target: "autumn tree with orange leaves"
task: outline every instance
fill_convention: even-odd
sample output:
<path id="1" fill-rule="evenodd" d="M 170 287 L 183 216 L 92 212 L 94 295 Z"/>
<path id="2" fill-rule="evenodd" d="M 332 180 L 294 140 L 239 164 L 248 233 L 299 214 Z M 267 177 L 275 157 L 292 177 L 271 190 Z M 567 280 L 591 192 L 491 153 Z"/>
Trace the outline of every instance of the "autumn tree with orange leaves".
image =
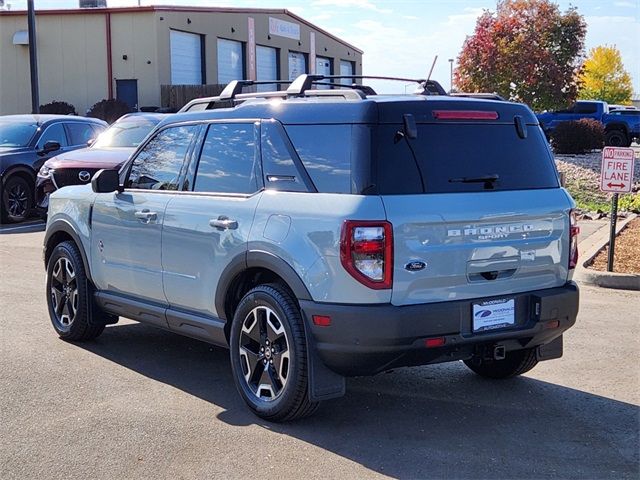
<path id="1" fill-rule="evenodd" d="M 478 18 L 473 36 L 467 37 L 457 61 L 458 65 L 453 82 L 457 90 L 467 92 L 496 92 L 508 99 L 526 103 L 536 111 L 557 109 L 567 106 L 576 99 L 579 87 L 578 76 L 583 59 L 586 22 L 574 6 L 562 13 L 557 4 L 547 0 L 503 0 L 498 3 L 497 12 L 486 11 Z"/>

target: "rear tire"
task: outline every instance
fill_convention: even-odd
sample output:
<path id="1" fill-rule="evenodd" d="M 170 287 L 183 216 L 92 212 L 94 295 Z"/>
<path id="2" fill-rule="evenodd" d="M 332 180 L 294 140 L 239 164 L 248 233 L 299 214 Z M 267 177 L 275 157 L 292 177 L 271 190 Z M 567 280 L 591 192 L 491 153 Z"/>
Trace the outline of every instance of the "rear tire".
<path id="1" fill-rule="evenodd" d="M 11 223 L 18 223 L 27 219 L 33 207 L 33 188 L 27 180 L 21 176 L 14 174 L 7 179 L 2 188 L 1 210 L 2 220 Z"/>
<path id="2" fill-rule="evenodd" d="M 622 147 L 628 147 L 631 145 L 631 141 L 624 131 L 616 129 L 606 132 L 605 137 L 605 143 L 607 146 Z"/>
<path id="3" fill-rule="evenodd" d="M 523 374 L 534 368 L 538 362 L 535 348 L 526 349 L 507 352 L 505 359 L 501 360 L 485 359 L 479 361 L 473 358 L 464 362 L 467 367 L 477 374 L 485 378 L 500 379 L 509 378 Z"/>
<path id="4" fill-rule="evenodd" d="M 318 409 L 318 403 L 309 401 L 309 389 L 306 342 L 303 322 L 299 308 L 292 294 L 280 284 L 267 284 L 255 287 L 244 296 L 237 308 L 232 322 L 230 336 L 230 356 L 235 384 L 241 396 L 251 410 L 258 416 L 266 420 L 275 422 L 290 421 L 311 415 Z"/>
<path id="5" fill-rule="evenodd" d="M 63 241 L 54 248 L 47 265 L 47 279 L 46 286 L 48 310 L 53 327 L 60 338 L 70 341 L 83 341 L 96 338 L 102 333 L 105 327 L 107 316 L 95 304 L 90 291 L 81 255 L 76 244 L 71 241 Z"/>

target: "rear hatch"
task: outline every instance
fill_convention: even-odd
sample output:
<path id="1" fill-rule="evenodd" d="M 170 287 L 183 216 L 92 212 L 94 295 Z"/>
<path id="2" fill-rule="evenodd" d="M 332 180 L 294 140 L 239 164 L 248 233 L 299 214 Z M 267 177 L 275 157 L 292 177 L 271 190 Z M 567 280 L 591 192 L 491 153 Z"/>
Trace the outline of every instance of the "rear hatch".
<path id="1" fill-rule="evenodd" d="M 405 108 L 405 112 L 412 113 L 408 125 L 415 121 L 416 138 L 408 138 L 407 123 L 386 122 L 383 107 L 377 134 L 376 184 L 383 200 L 388 220 L 393 224 L 394 255 L 392 304 L 403 305 L 504 295 L 560 286 L 567 282 L 569 257 L 569 218 L 572 201 L 560 186 L 552 155 L 533 114 L 524 106 L 499 102 L 435 102 L 420 102 L 418 109 Z"/>

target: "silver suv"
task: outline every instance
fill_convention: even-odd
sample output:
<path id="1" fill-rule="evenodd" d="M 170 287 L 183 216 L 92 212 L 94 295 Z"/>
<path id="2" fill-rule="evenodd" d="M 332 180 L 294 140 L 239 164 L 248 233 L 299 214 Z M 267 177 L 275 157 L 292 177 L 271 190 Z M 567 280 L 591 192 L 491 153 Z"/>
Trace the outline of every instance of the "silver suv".
<path id="1" fill-rule="evenodd" d="M 563 332 L 574 324 L 578 309 L 578 289 L 570 279 L 577 260 L 577 228 L 572 211 L 575 203 L 560 185 L 549 147 L 533 113 L 522 104 L 436 95 L 425 81 L 422 94 L 383 97 L 360 85 L 314 90 L 313 83 L 337 79 L 303 75 L 282 92 L 240 93 L 252 81 L 233 82 L 219 98 L 200 102 L 207 110 L 170 116 L 152 132 L 120 172 L 100 170 L 89 185 L 62 188 L 51 196 L 44 249 L 49 313 L 58 336 L 71 341 L 93 339 L 122 316 L 229 348 L 235 382 L 243 399 L 258 416 L 277 422 L 312 414 L 320 401 L 345 394 L 345 376 L 375 374 L 392 368 L 461 360 L 478 375 L 503 379 L 529 371 L 538 361 L 561 357 Z M 214 108 L 219 101 L 235 105 L 228 108 Z"/>

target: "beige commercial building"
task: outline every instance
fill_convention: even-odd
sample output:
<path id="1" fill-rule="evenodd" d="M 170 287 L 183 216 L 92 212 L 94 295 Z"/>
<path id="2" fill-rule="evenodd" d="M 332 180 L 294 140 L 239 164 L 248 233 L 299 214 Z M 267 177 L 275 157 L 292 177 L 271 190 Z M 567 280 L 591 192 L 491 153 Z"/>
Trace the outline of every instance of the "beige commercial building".
<path id="1" fill-rule="evenodd" d="M 80 114 L 102 99 L 119 98 L 134 107 L 161 106 L 161 85 L 181 84 L 225 84 L 233 79 L 244 78 L 261 80 L 290 79 L 302 73 L 313 73 L 359 75 L 362 71 L 362 51 L 284 9 L 253 9 L 146 6 L 126 8 L 99 8 L 64 10 L 44 10 L 36 12 L 36 29 L 40 94 L 41 105 L 56 100 L 70 102 Z M 23 113 L 31 111 L 27 16 L 25 11 L 1 11 L 0 16 L 0 114 Z"/>

